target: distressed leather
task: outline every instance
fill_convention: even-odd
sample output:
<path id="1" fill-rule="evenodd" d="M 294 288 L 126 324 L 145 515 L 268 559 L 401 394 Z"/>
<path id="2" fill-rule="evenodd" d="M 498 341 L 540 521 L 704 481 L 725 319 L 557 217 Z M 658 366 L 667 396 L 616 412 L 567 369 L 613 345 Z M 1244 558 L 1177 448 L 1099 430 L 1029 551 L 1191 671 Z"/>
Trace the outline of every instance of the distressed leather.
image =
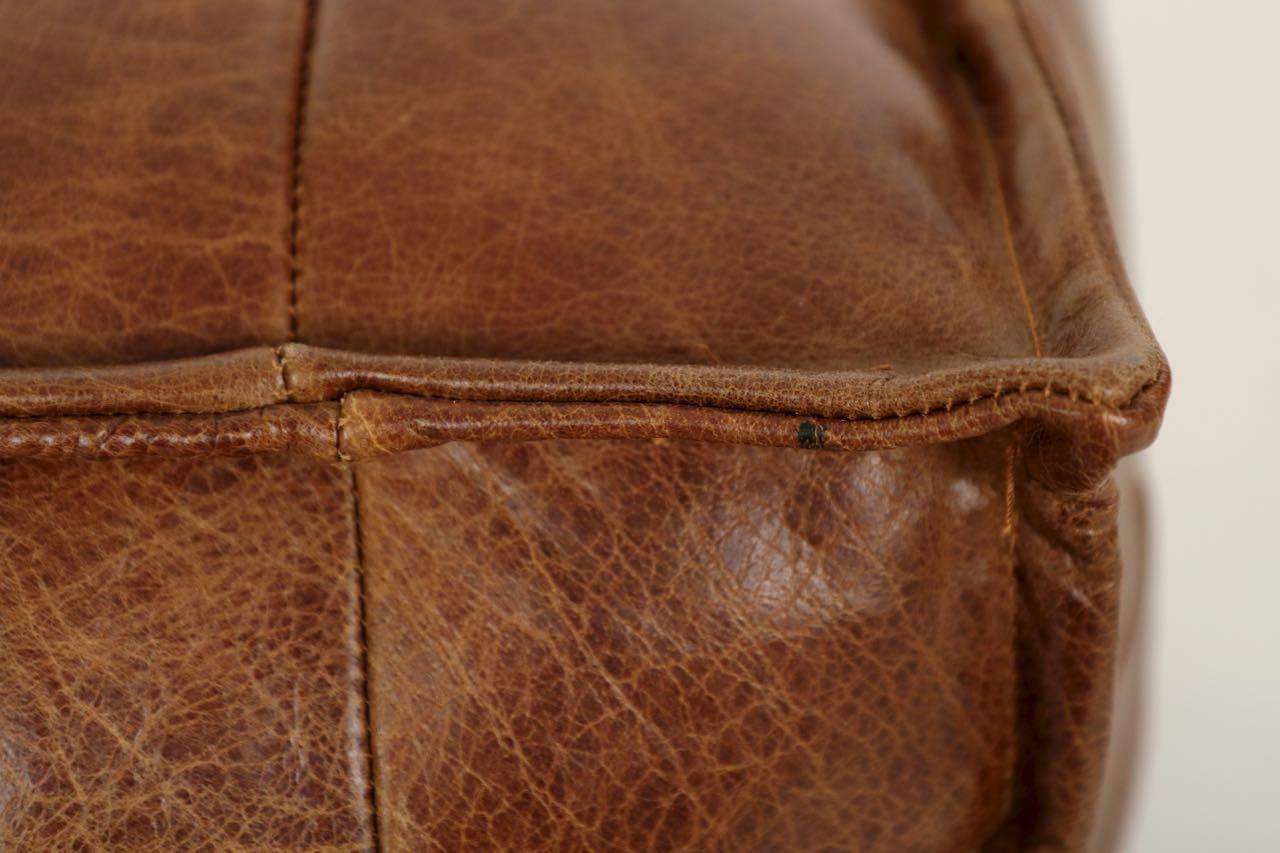
<path id="1" fill-rule="evenodd" d="M 356 550 L 347 472 L 278 454 L 240 458 L 151 460 L 77 465 L 31 459 L 6 463 L 0 505 L 5 567 L 0 589 L 0 665 L 4 754 L 0 783 L 4 848 L 13 850 L 298 848 L 345 849 L 372 834 L 365 773 Z"/>
<path id="2" fill-rule="evenodd" d="M 0 0 L 0 849 L 599 850 L 1080 850 L 1088 843 L 1106 761 L 1121 575 L 1114 465 L 1156 437 L 1170 373 L 1122 272 L 1099 175 L 1098 91 L 1075 8 L 1063 0 L 717 0 L 631 1 L 156 0 L 34 4 Z"/>

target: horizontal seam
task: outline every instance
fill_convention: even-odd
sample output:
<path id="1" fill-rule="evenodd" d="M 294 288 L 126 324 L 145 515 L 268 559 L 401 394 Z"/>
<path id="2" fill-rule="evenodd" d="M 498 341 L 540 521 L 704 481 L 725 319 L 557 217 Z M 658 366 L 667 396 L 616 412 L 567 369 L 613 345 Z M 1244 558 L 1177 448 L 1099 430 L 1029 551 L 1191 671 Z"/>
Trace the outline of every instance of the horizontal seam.
<path id="1" fill-rule="evenodd" d="M 709 410 L 748 415 L 773 415 L 781 417 L 806 418 L 851 423 L 887 422 L 954 412 L 991 400 L 1017 398 L 1066 399 L 1073 403 L 1083 403 L 1112 414 L 1123 414 L 1142 395 L 1163 381 L 1165 374 L 1161 371 L 1137 390 L 1128 400 L 1118 406 L 1104 403 L 1068 389 L 1054 389 L 1051 383 L 1039 384 L 1023 383 L 1008 389 L 998 387 L 993 391 L 918 410 L 881 415 L 829 416 L 803 412 L 787 412 L 703 404 L 669 403 L 656 400 L 543 400 L 492 398 L 479 399 L 420 394 L 362 386 L 350 389 L 333 397 L 309 401 L 301 401 L 287 398 L 248 407 L 220 410 L 136 411 L 123 410 L 54 414 L 10 415 L 0 416 L 0 421 L 45 420 L 108 417 L 160 417 L 221 416 L 243 414 L 275 407 L 304 407 L 337 403 L 340 414 L 344 409 L 346 398 L 355 393 L 372 393 L 416 399 L 478 404 L 563 406 L 590 405 L 667 406 L 696 410 Z M 282 362 L 282 374 L 287 376 L 287 369 Z"/>
<path id="2" fill-rule="evenodd" d="M 105 417 L 190 416 L 216 416 L 240 414 L 286 405 L 306 406 L 337 402 L 341 418 L 346 397 L 354 393 L 367 392 L 395 395 L 419 399 L 479 403 L 541 405 L 599 405 L 672 406 L 756 415 L 773 415 L 857 423 L 890 421 L 950 412 L 990 400 L 998 401 L 1002 397 L 1019 397 L 1038 395 L 1044 398 L 1066 398 L 1072 403 L 1084 402 L 1098 409 L 1119 414 L 1131 406 L 1136 399 L 1165 379 L 1166 371 L 1160 368 L 1121 405 L 1108 404 L 1075 389 L 1054 387 L 1052 382 L 1036 383 L 1026 381 L 1007 387 L 1000 383 L 992 390 L 963 399 L 952 398 L 942 403 L 923 408 L 878 415 L 833 416 L 801 411 L 782 411 L 710 404 L 695 404 L 654 400 L 553 400 L 490 398 L 466 398 L 388 390 L 374 386 L 356 386 L 334 396 L 307 401 L 297 400 L 292 381 L 288 354 L 285 344 L 271 348 L 279 396 L 270 402 L 238 408 L 215 410 L 171 410 L 167 411 L 109 410 L 90 412 L 0 415 L 0 421 L 41 420 Z"/>

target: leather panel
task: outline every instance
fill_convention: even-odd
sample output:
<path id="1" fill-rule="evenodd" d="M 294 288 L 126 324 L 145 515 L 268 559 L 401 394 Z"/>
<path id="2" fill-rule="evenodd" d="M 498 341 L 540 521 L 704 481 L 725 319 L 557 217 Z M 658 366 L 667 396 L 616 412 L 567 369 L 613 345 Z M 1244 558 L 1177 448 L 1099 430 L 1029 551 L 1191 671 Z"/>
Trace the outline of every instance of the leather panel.
<path id="1" fill-rule="evenodd" d="M 5 850 L 366 849 L 372 830 L 368 800 L 354 536 L 346 470 L 278 455 L 246 458 L 80 463 L 0 462 L 0 842 Z"/>
<path id="2" fill-rule="evenodd" d="M 287 327 L 290 139 L 295 67 L 304 4 L 271 0 L 112 0 L 39 2 L 0 0 L 0 366 L 111 364 L 194 355 L 283 340 Z"/>
<path id="3" fill-rule="evenodd" d="M 311 66 L 300 214 L 299 339 L 313 345 L 370 352 L 545 360 L 790 366 L 808 369 L 892 368 L 910 372 L 1037 354 L 1010 247 L 992 155 L 948 52 L 933 44 L 943 27 L 931 4 L 885 0 L 680 0 L 658 4 L 597 0 L 398 2 L 322 5 Z"/>
<path id="4" fill-rule="evenodd" d="M 1008 802 L 1015 732 L 1014 611 L 1011 541 L 1007 526 L 1010 435 L 881 453 L 833 454 L 662 441 L 458 443 L 360 464 L 358 478 L 368 595 L 370 672 L 379 815 L 383 841 L 392 849 L 480 849 L 969 850 L 995 829 Z"/>
<path id="5" fill-rule="evenodd" d="M 1117 488 L 1110 479 L 1084 492 L 1053 491 L 1032 480 L 1020 481 L 1017 495 L 1019 514 L 1017 541 L 1021 691 L 1020 764 L 1009 822 L 990 848 L 994 851 L 1083 850 L 1089 839 L 1107 752 L 1116 661 L 1120 559 L 1116 521 Z"/>

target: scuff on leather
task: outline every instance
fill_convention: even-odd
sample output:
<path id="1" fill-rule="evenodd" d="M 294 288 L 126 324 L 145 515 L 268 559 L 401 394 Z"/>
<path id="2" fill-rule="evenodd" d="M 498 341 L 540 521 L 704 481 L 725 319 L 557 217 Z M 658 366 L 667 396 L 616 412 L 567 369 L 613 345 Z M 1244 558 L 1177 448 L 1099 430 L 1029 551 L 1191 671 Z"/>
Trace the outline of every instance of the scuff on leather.
<path id="1" fill-rule="evenodd" d="M 800 423 L 797 430 L 797 443 L 799 447 L 806 449 L 822 449 L 826 442 L 826 429 L 821 425 L 808 421 Z"/>

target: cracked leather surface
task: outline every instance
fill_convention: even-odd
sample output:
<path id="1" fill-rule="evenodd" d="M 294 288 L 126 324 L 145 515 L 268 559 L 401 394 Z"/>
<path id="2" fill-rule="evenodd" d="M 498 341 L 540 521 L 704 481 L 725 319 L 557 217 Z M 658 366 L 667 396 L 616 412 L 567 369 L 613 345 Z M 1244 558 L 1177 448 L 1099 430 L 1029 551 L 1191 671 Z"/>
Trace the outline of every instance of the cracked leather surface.
<path id="1" fill-rule="evenodd" d="M 1001 819 L 1013 758 L 1012 628 L 1014 588 L 1006 516 L 1006 472 L 1011 436 L 1006 433 L 970 442 L 880 453 L 827 454 L 682 442 L 460 443 L 367 464 L 360 469 L 379 816 L 384 840 L 394 850 L 427 838 L 441 849 L 781 849 L 964 850 L 977 845 Z"/>
<path id="2" fill-rule="evenodd" d="M 393 2 L 334 6 L 319 17 L 304 156 L 304 275 L 300 289 L 300 331 L 309 343 L 365 351 L 581 361 L 785 365 L 807 368 L 948 365 L 958 360 L 1032 354 L 1033 347 L 1006 244 L 996 177 L 960 83 L 928 43 L 927 20 L 895 0 L 619 4 L 602 0 L 556 0 L 529 7 L 447 2 L 408 5 Z M 904 286 L 917 307 L 903 310 Z"/>
<path id="3" fill-rule="evenodd" d="M 1107 751 L 1120 572 L 1113 466 L 1154 439 L 1169 390 L 1169 369 L 1124 278 L 1098 172 L 1097 92 L 1076 17 L 1064 0 L 678 0 L 674 2 L 213 0 L 0 3 L 0 849 L 606 850 L 1080 850 L 1089 837 Z"/>
<path id="4" fill-rule="evenodd" d="M 110 364 L 200 354 L 277 341 L 284 334 L 283 309 L 288 288 L 286 180 L 293 66 L 292 51 L 302 16 L 301 4 L 283 2 L 168 0 L 93 3 L 4 0 L 0 4 L 0 323 L 0 365 Z"/>
<path id="5" fill-rule="evenodd" d="M 0 462 L 0 683 L 0 846 L 10 850 L 361 849 L 371 834 L 366 788 L 355 552 L 346 472 L 337 467 L 277 455 L 241 459 L 139 461 L 82 466 L 30 461 Z"/>

